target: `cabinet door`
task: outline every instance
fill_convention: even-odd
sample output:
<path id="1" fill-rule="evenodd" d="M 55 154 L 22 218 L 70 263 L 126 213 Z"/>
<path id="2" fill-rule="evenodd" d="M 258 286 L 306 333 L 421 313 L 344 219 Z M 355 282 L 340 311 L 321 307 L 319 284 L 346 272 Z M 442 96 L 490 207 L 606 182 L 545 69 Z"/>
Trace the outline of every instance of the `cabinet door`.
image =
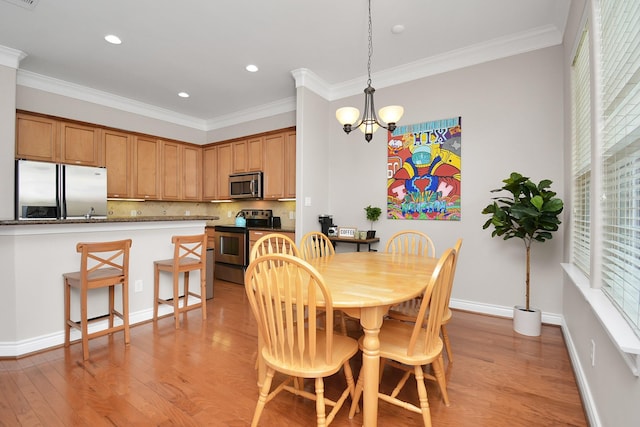
<path id="1" fill-rule="evenodd" d="M 134 197 L 152 200 L 158 200 L 160 195 L 159 188 L 160 184 L 159 173 L 160 145 L 158 140 L 146 137 L 136 136 L 134 139 L 134 167 L 133 171 L 134 179 L 133 178 L 134 185 L 133 189 Z"/>
<path id="2" fill-rule="evenodd" d="M 202 148 L 183 145 L 182 160 L 182 200 L 191 200 L 198 201 L 202 200 L 201 190 L 202 174 Z"/>
<path id="3" fill-rule="evenodd" d="M 232 154 L 233 152 L 232 171 L 234 173 L 240 173 L 248 171 L 248 161 L 247 140 L 242 140 L 240 141 L 236 141 L 232 143 Z"/>
<path id="4" fill-rule="evenodd" d="M 132 185 L 131 175 L 132 169 L 132 136 L 125 133 L 109 130 L 102 130 L 102 141 L 104 152 L 104 165 L 107 169 L 107 196 L 113 198 L 128 198 L 132 197 L 131 189 Z"/>
<path id="5" fill-rule="evenodd" d="M 161 186 L 161 196 L 162 200 L 180 200 L 181 178 L 181 173 L 180 144 L 174 142 L 162 141 L 161 144 L 161 163 L 162 167 L 160 176 Z"/>
<path id="6" fill-rule="evenodd" d="M 218 199 L 229 199 L 229 176 L 232 172 L 232 159 L 233 161 L 232 147 L 232 143 L 225 143 L 217 146 L 218 150 L 217 157 L 217 195 Z"/>
<path id="7" fill-rule="evenodd" d="M 99 166 L 101 162 L 100 151 L 100 128 L 61 121 L 60 124 L 60 161 L 64 163 L 93 166 Z"/>
<path id="8" fill-rule="evenodd" d="M 258 137 L 254 137 L 247 140 L 247 172 L 262 171 L 263 167 L 263 147 L 264 139 L 263 135 Z"/>
<path id="9" fill-rule="evenodd" d="M 263 164 L 264 166 L 264 199 L 276 199 L 284 197 L 284 188 L 285 178 L 284 173 L 285 151 L 285 132 L 272 135 L 265 136 L 264 147 L 265 159 Z"/>
<path id="10" fill-rule="evenodd" d="M 47 118 L 19 113 L 16 116 L 16 158 L 42 161 L 55 162 L 59 160 L 59 122 L 55 120 Z"/>
<path id="11" fill-rule="evenodd" d="M 284 198 L 296 198 L 296 131 L 291 131 L 286 133 L 285 138 L 285 161 L 284 165 L 285 171 Z"/>
<path id="12" fill-rule="evenodd" d="M 202 173 L 203 179 L 203 200 L 215 200 L 218 198 L 217 193 L 217 159 L 218 150 L 217 146 L 211 146 L 203 149 Z"/>

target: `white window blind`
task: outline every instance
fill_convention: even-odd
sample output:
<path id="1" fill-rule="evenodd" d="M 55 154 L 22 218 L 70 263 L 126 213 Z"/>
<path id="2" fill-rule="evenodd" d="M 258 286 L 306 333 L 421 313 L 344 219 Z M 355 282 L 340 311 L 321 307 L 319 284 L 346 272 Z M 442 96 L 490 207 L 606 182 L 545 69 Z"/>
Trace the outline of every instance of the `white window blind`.
<path id="1" fill-rule="evenodd" d="M 573 63 L 572 70 L 572 170 L 573 177 L 572 248 L 572 262 L 589 277 L 590 271 L 590 192 L 591 170 L 591 136 L 590 125 L 591 111 L 590 78 L 589 33 L 585 26 Z"/>
<path id="2" fill-rule="evenodd" d="M 602 101 L 604 118 L 602 149 L 603 157 L 603 249 L 601 258 L 603 283 L 602 288 L 628 319 L 640 336 L 640 0 L 601 0 L 601 81 L 603 90 Z"/>

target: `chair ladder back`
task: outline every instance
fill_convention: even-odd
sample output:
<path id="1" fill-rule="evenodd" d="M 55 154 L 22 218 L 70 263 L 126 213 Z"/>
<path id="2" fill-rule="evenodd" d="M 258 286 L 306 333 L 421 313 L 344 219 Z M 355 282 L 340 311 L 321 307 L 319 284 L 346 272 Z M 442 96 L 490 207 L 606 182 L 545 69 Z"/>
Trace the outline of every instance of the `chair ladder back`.
<path id="1" fill-rule="evenodd" d="M 418 312 L 407 350 L 407 355 L 412 356 L 416 350 L 416 346 L 421 335 L 425 335 L 424 346 L 422 350 L 426 353 L 434 346 L 439 339 L 440 328 L 442 323 L 443 316 L 446 309 L 447 298 L 452 282 L 452 273 L 456 255 L 455 250 L 450 248 L 446 250 L 439 260 L 424 293 L 419 311 Z"/>
<path id="2" fill-rule="evenodd" d="M 76 247 L 77 252 L 81 254 L 81 274 L 86 275 L 104 267 L 112 267 L 122 271 L 124 275 L 128 270 L 128 260 L 129 250 L 132 241 L 129 239 L 121 241 L 92 243 L 90 242 L 79 242 Z M 91 261 L 95 261 L 90 267 Z"/>
<path id="3" fill-rule="evenodd" d="M 206 234 L 197 234 L 199 235 L 177 236 L 172 236 L 172 242 L 174 245 L 174 259 L 180 261 L 184 260 L 188 258 L 195 259 L 201 263 L 204 263 L 204 258 L 206 246 Z"/>

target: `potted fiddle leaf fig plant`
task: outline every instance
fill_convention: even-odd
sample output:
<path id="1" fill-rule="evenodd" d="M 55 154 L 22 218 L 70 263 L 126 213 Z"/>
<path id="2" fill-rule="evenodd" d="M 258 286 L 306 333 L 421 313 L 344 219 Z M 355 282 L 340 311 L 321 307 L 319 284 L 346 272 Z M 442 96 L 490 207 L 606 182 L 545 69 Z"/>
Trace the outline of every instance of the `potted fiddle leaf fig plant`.
<path id="1" fill-rule="evenodd" d="M 373 207 L 369 205 L 364 208 L 366 212 L 366 216 L 367 220 L 371 222 L 371 229 L 367 233 L 367 238 L 374 238 L 376 232 L 373 228 L 373 223 L 377 221 L 382 213 L 381 208 L 377 207 Z"/>
<path id="2" fill-rule="evenodd" d="M 552 233 L 558 230 L 560 223 L 560 215 L 563 210 L 563 202 L 550 188 L 552 181 L 545 179 L 536 184 L 528 178 L 513 171 L 508 178 L 502 181 L 504 185 L 500 188 L 492 190 L 492 193 L 505 191 L 510 194 L 494 197 L 492 202 L 483 209 L 482 213 L 492 216 L 483 224 L 483 230 L 493 226 L 492 237 L 501 237 L 505 240 L 520 238 L 524 244 L 526 265 L 525 270 L 525 297 L 526 303 L 524 307 L 515 305 L 514 310 L 514 330 L 522 335 L 539 336 L 541 328 L 541 311 L 530 307 L 530 255 L 531 245 L 534 241 L 545 242 L 553 237 Z"/>

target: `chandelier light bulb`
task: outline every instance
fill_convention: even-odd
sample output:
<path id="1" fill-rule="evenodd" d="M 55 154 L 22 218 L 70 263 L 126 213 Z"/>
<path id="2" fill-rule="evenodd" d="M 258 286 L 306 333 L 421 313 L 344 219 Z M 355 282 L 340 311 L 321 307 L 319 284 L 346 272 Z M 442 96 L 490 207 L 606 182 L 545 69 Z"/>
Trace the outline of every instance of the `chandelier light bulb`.
<path id="1" fill-rule="evenodd" d="M 394 105 L 384 107 L 379 110 L 378 114 L 381 120 L 389 124 L 393 123 L 397 123 L 403 115 L 404 109 L 402 106 Z"/>

